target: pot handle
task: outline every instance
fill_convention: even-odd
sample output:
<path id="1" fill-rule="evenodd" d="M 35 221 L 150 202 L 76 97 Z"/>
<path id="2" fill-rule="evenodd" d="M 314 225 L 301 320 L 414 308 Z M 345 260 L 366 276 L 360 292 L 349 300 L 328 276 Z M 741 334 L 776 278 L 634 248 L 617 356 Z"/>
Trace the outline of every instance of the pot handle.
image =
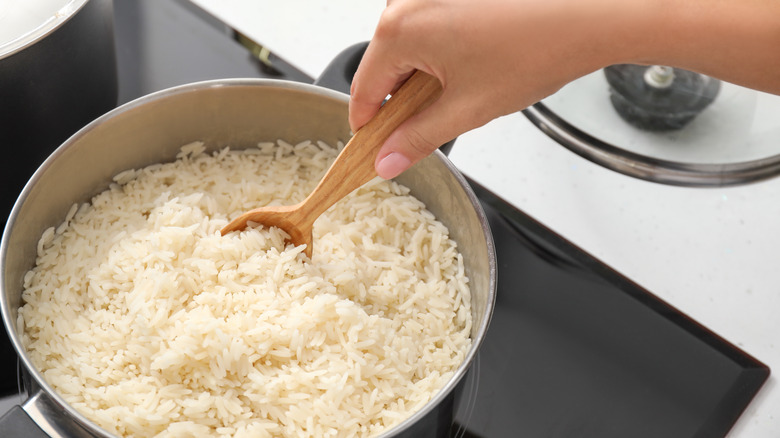
<path id="1" fill-rule="evenodd" d="M 321 86 L 345 93 L 349 94 L 352 81 L 354 75 L 365 51 L 368 46 L 368 42 L 362 42 L 353 45 L 345 49 L 333 58 L 320 75 L 314 82 L 315 85 Z"/>
<path id="2" fill-rule="evenodd" d="M 49 438 L 49 435 L 42 431 L 24 410 L 20 405 L 16 405 L 3 415 L 0 419 L 0 435 L 8 437 Z"/>
<path id="3" fill-rule="evenodd" d="M 59 437 L 86 438 L 93 437 L 70 416 L 63 407 L 57 404 L 40 389 L 30 397 L 21 405 L 16 405 L 0 418 L 0 436 L 7 437 L 42 438 Z"/>
<path id="4" fill-rule="evenodd" d="M 325 68 L 318 78 L 314 81 L 314 85 L 326 87 L 349 95 L 353 77 L 356 71 L 369 42 L 360 42 L 345 49 L 337 55 Z M 454 139 L 439 147 L 440 151 L 448 155 L 456 139 Z"/>

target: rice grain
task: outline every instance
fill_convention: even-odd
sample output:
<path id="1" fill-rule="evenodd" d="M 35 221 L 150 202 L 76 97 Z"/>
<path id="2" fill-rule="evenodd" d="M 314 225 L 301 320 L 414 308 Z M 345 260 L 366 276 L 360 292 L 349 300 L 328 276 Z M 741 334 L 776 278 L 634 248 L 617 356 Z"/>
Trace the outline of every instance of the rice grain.
<path id="1" fill-rule="evenodd" d="M 340 149 L 321 142 L 288 143 L 280 141 L 244 151 L 220 150 L 209 155 L 199 141 L 182 147 L 176 161 L 121 172 L 108 189 L 86 204 L 73 206 L 60 226 L 46 230 L 39 241 L 37 265 L 24 277 L 23 303 L 18 321 L 24 344 L 35 366 L 66 401 L 105 429 L 120 436 L 228 436 L 339 437 L 372 436 L 394 426 L 420 408 L 450 379 L 471 346 L 470 295 L 461 257 L 447 230 L 404 186 L 375 179 L 329 209 L 314 225 L 314 257 L 309 261 L 300 248 L 286 243 L 284 231 L 257 227 L 220 237 L 219 230 L 241 212 L 261 205 L 297 203 L 309 193 Z"/>

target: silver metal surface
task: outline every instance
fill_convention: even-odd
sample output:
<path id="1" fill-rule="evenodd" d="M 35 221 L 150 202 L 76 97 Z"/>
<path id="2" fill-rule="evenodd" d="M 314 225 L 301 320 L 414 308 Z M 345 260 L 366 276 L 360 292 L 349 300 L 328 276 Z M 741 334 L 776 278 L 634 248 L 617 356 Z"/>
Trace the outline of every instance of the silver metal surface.
<path id="1" fill-rule="evenodd" d="M 568 123 L 554 113 L 542 103 L 538 103 L 522 111 L 524 115 L 544 133 L 573 152 L 601 166 L 629 176 L 653 182 L 676 186 L 699 187 L 718 187 L 739 185 L 762 180 L 777 176 L 780 172 L 780 155 L 759 159 L 741 162 L 717 164 L 698 164 L 677 162 L 653 158 L 628 151 L 602 141 L 591 136 Z"/>
<path id="2" fill-rule="evenodd" d="M 89 438 L 93 436 L 71 419 L 67 411 L 55 403 L 52 398 L 46 396 L 46 394 L 41 391 L 31 396 L 24 404 L 23 408 L 28 415 L 38 426 L 41 430 L 53 438 L 65 437 L 72 438 Z"/>
<path id="3" fill-rule="evenodd" d="M 35 44 L 50 35 L 78 13 L 88 0 L 73 0 L 59 11 L 51 10 L 51 17 L 39 25 L 33 27 L 16 38 L 0 47 L 0 59 L 10 56 Z M 25 5 L 25 7 L 38 8 L 41 10 L 48 6 L 39 2 L 30 6 Z M 21 7 L 11 3 L 10 8 Z M 53 6 L 48 5 L 49 8 Z"/>
<path id="4" fill-rule="evenodd" d="M 125 169 L 143 167 L 154 163 L 172 161 L 182 145 L 202 140 L 210 151 L 227 146 L 238 149 L 254 146 L 257 142 L 281 139 L 294 143 L 309 139 L 321 140 L 331 144 L 349 139 L 350 131 L 347 122 L 348 97 L 344 94 L 315 86 L 293 82 L 258 79 L 238 79 L 201 82 L 161 91 L 126 104 L 96 120 L 74 135 L 48 158 L 25 187 L 13 209 L 0 244 L 0 308 L 6 328 L 26 370 L 42 391 L 40 397 L 98 437 L 110 436 L 67 404 L 48 384 L 31 362 L 22 345 L 16 329 L 17 312 L 21 301 L 23 275 L 34 265 L 37 241 L 46 228 L 59 225 L 73 203 L 87 202 L 91 197 L 107 188 L 113 176 Z M 420 426 L 442 416 L 436 411 L 443 402 L 452 403 L 449 397 L 467 372 L 485 335 L 493 311 L 496 289 L 496 266 L 494 245 L 487 220 L 475 195 L 462 176 L 443 154 L 437 152 L 397 178 L 448 227 L 462 254 L 472 293 L 473 319 L 472 346 L 464 362 L 445 387 L 421 410 L 397 427 L 382 436 L 428 436 Z"/>
<path id="5" fill-rule="evenodd" d="M 670 87 L 674 81 L 675 77 L 674 69 L 671 67 L 658 65 L 654 65 L 647 68 L 644 75 L 645 84 L 657 89 L 665 89 Z"/>

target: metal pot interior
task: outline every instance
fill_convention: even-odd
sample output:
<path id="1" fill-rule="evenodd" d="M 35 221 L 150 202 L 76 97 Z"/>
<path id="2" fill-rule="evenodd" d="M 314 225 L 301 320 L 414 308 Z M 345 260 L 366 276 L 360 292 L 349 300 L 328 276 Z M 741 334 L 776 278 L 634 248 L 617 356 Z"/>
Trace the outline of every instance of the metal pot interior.
<path id="1" fill-rule="evenodd" d="M 347 140 L 351 136 L 347 121 L 347 95 L 315 86 L 283 81 L 257 79 L 211 81 L 183 86 L 155 93 L 127 104 L 101 117 L 77 133 L 54 152 L 37 171 L 18 198 L 5 229 L 0 250 L 0 264 L 2 268 L 2 313 L 6 327 L 26 369 L 45 392 L 85 426 L 100 435 L 100 430 L 69 407 L 48 385 L 34 368 L 22 348 L 15 324 L 22 290 L 22 278 L 35 262 L 37 242 L 45 228 L 59 225 L 73 202 L 85 202 L 108 186 L 113 176 L 123 170 L 173 160 L 181 145 L 200 139 L 211 150 L 227 146 L 237 149 L 253 146 L 258 142 L 281 138 L 292 143 L 309 139 L 325 141 L 330 144 Z M 449 228 L 463 255 L 467 273 L 471 282 L 474 325 L 472 335 L 473 345 L 464 363 L 446 387 L 422 410 L 388 433 L 392 435 L 407 428 L 432 409 L 452 391 L 465 374 L 487 329 L 495 298 L 496 267 L 492 238 L 484 215 L 475 196 L 463 178 L 444 156 L 437 152 L 398 178 Z"/>

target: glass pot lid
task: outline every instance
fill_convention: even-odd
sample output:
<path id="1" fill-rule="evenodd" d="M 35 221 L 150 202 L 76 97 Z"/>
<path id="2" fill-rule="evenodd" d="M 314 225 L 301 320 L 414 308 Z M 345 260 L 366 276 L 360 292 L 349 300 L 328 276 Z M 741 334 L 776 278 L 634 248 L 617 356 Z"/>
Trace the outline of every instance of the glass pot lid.
<path id="1" fill-rule="evenodd" d="M 546 99 L 524 110 L 524 114 L 545 133 L 574 152 L 598 164 L 627 175 L 659 183 L 688 186 L 717 186 L 736 185 L 772 177 L 780 173 L 780 97 L 738 86 L 696 73 L 671 67 L 623 64 L 608 67 L 574 81 Z"/>
<path id="2" fill-rule="evenodd" d="M 38 41 L 66 21 L 85 4 L 87 0 L 1 0 L 0 5 L 0 60 L 13 54 Z"/>

